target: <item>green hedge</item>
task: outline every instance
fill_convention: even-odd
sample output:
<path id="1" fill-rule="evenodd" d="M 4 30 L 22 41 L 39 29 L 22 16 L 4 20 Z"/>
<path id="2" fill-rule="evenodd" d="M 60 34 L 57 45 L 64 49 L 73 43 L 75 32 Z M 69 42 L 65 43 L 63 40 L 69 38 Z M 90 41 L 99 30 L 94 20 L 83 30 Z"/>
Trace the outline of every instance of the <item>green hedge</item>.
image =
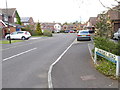
<path id="1" fill-rule="evenodd" d="M 95 47 L 99 48 L 114 54 L 120 56 L 120 42 L 116 43 L 113 41 L 112 41 L 109 39 L 104 38 L 100 37 L 94 37 L 94 43 Z M 114 64 L 114 63 L 107 60 L 106 59 L 99 56 L 97 56 L 97 62 L 96 69 L 100 72 L 109 77 L 113 79 L 119 79 L 117 78 L 116 78 L 115 73 L 116 75 L 116 64 Z"/>
<path id="2" fill-rule="evenodd" d="M 108 39 L 100 37 L 94 37 L 94 43 L 95 47 L 99 48 L 114 54 L 117 55 L 119 55 L 120 57 L 120 41 L 117 43 L 114 42 Z"/>

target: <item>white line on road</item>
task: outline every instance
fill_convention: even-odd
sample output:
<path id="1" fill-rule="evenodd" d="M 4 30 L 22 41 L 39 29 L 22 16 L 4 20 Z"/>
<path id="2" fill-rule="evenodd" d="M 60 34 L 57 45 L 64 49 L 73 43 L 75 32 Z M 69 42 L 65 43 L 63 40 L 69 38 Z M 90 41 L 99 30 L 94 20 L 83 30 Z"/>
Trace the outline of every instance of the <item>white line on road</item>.
<path id="1" fill-rule="evenodd" d="M 61 54 L 58 58 L 50 67 L 48 73 L 48 86 L 51 90 L 53 88 L 52 79 L 51 73 L 52 71 L 53 66 L 60 60 L 63 56 L 70 48 L 74 43 L 76 39 L 75 39 L 69 47 Z"/>
<path id="2" fill-rule="evenodd" d="M 21 55 L 27 53 L 36 49 L 38 48 L 34 48 L 29 50 L 28 50 L 18 54 L 12 56 L 7 58 L 3 59 L 3 61 L 9 60 L 10 59 Z"/>

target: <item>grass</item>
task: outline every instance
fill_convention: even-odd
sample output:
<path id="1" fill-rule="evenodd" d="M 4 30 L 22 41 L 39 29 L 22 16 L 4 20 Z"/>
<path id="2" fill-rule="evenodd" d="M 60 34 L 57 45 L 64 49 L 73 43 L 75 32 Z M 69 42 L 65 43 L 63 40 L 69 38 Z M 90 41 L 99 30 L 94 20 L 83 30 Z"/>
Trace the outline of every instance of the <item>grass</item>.
<path id="1" fill-rule="evenodd" d="M 9 40 L 3 40 L 5 41 L 0 41 L 0 44 L 9 44 Z M 21 42 L 25 40 L 11 40 L 11 43 Z"/>
<path id="2" fill-rule="evenodd" d="M 41 35 L 36 35 L 34 36 L 31 37 L 47 37 L 49 36 Z"/>
<path id="3" fill-rule="evenodd" d="M 112 79 L 117 80 L 118 78 L 116 76 L 116 65 L 113 63 L 103 58 L 101 58 L 98 62 L 97 60 L 98 64 L 95 66 L 97 70 L 106 76 Z"/>

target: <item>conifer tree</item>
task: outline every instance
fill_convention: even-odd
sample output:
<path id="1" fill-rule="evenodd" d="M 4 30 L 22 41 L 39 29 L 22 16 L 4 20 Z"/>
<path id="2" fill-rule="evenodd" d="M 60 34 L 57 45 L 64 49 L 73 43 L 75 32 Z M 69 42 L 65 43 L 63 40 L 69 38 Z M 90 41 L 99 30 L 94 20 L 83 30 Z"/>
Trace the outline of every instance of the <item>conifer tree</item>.
<path id="1" fill-rule="evenodd" d="M 36 27 L 36 31 L 38 35 L 42 35 L 42 32 L 40 23 L 38 22 Z"/>
<path id="2" fill-rule="evenodd" d="M 20 17 L 17 11 L 16 12 L 16 24 L 20 24 L 21 25 L 22 24 L 21 21 Z"/>

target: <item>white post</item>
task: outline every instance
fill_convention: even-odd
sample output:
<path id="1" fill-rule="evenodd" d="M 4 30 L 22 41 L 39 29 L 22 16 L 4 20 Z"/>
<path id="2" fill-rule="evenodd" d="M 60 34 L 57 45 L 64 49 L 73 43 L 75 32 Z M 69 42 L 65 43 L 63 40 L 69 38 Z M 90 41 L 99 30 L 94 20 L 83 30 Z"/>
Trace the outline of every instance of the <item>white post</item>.
<path id="1" fill-rule="evenodd" d="M 119 64 L 120 60 L 120 56 L 117 56 L 117 60 L 116 67 L 116 77 L 120 76 L 119 75 L 119 71 L 120 65 Z"/>
<path id="2" fill-rule="evenodd" d="M 95 46 L 94 57 L 94 64 L 96 64 L 97 57 L 96 52 L 97 48 Z"/>

